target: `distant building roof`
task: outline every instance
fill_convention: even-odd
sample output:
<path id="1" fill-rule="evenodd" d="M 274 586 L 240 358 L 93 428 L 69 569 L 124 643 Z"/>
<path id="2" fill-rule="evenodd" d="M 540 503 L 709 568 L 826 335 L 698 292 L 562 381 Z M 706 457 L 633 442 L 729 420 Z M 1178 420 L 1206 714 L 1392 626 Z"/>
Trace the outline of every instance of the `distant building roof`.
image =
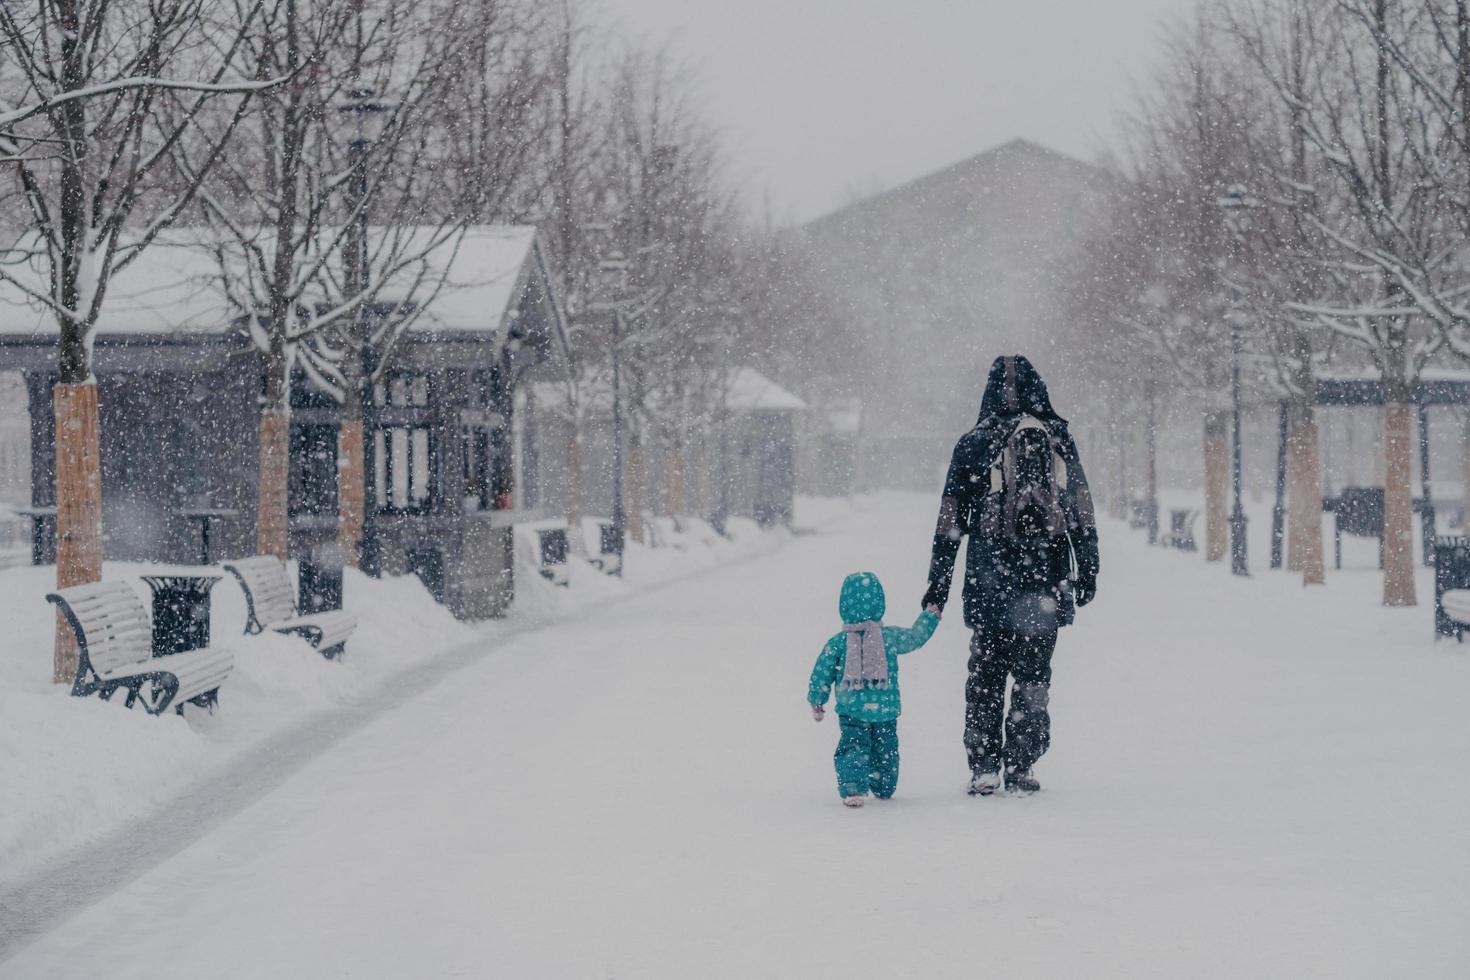
<path id="1" fill-rule="evenodd" d="M 411 328 L 417 332 L 496 332 L 515 312 L 530 278 L 546 279 L 533 226 L 475 226 L 431 249 L 433 228 L 407 229 L 409 254 L 415 249 L 414 237 L 423 238 L 426 257 L 397 271 L 379 293 L 378 302 L 400 303 L 410 296 L 426 306 Z M 231 301 L 215 250 L 238 251 L 237 243 L 197 229 L 174 229 L 159 236 L 135 261 L 114 275 L 109 283 L 97 329 L 99 335 L 223 333 L 246 311 L 237 305 L 246 277 L 243 254 L 240 259 Z M 56 319 L 43 305 L 9 284 L 0 282 L 0 335 L 44 335 L 57 333 Z M 45 290 L 45 266 L 39 255 L 31 261 L 8 266 L 6 271 L 40 292 Z M 382 240 L 383 230 L 369 229 L 369 243 Z M 341 261 L 334 257 L 332 267 L 339 271 Z M 431 290 L 442 279 L 442 289 Z"/>
<path id="2" fill-rule="evenodd" d="M 749 411 L 797 412 L 807 410 L 807 404 L 801 399 L 756 370 L 746 367 L 738 370 L 732 379 L 726 397 L 726 408 Z"/>
<path id="3" fill-rule="evenodd" d="M 804 412 L 808 407 L 805 401 L 754 369 L 742 366 L 732 375 L 726 397 L 726 408 L 739 412 Z M 610 383 L 600 379 L 593 382 L 585 383 L 579 390 L 584 407 L 595 413 L 608 413 L 612 405 Z M 567 390 L 564 383 L 543 382 L 535 385 L 535 398 L 544 405 L 556 406 L 565 404 Z"/>
<path id="4" fill-rule="evenodd" d="M 831 399 L 825 406 L 825 417 L 828 427 L 833 433 L 845 435 L 857 434 L 861 428 L 863 406 L 861 400 L 855 397 Z"/>

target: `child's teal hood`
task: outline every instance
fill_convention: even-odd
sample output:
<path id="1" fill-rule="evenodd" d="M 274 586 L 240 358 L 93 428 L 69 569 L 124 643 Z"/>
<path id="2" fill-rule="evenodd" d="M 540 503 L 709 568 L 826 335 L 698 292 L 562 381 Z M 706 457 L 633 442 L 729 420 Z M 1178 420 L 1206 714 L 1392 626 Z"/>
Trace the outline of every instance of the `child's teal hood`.
<path id="1" fill-rule="evenodd" d="M 876 575 L 869 571 L 848 575 L 841 588 L 839 603 L 839 613 L 844 623 L 851 624 L 872 621 L 881 622 L 886 609 L 886 600 L 884 590 Z"/>

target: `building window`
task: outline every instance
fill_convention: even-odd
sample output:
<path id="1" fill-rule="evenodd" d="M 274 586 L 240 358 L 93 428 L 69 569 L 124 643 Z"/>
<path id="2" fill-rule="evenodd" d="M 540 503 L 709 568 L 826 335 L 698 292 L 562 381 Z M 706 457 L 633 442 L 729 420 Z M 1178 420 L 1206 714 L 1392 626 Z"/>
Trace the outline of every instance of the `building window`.
<path id="1" fill-rule="evenodd" d="M 338 512 L 338 427 L 330 424 L 295 424 L 290 429 L 290 461 L 288 483 L 288 514 L 309 516 L 334 515 Z"/>
<path id="2" fill-rule="evenodd" d="M 463 426 L 463 459 L 465 494 L 465 509 L 471 511 L 508 510 L 513 507 L 508 428 L 503 424 L 472 422 Z"/>
<path id="3" fill-rule="evenodd" d="M 375 473 L 379 510 L 389 513 L 423 514 L 430 509 L 432 502 L 435 445 L 430 429 L 426 426 L 395 425 L 380 427 L 375 434 Z"/>
<path id="4" fill-rule="evenodd" d="M 374 396 L 377 406 L 396 408 L 423 408 L 429 405 L 429 384 L 427 375 L 408 373 L 394 373 L 374 386 Z"/>

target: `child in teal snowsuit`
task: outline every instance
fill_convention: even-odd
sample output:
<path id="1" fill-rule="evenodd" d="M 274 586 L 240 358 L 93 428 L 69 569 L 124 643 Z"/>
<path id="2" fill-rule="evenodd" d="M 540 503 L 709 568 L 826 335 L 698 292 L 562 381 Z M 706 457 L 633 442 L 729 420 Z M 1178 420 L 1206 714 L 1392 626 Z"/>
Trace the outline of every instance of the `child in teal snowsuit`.
<path id="1" fill-rule="evenodd" d="M 830 691 L 836 686 L 836 710 L 842 731 L 834 757 L 839 792 L 846 806 L 861 806 L 869 790 L 878 799 L 890 799 L 897 787 L 899 764 L 897 722 L 901 709 L 897 656 L 919 649 L 932 635 L 939 622 L 937 606 L 928 606 L 911 628 L 885 627 L 880 623 L 886 607 L 884 591 L 876 576 L 866 572 L 847 576 L 840 591 L 839 612 L 845 627 L 825 644 L 811 674 L 808 697 L 815 721 L 822 721 Z"/>

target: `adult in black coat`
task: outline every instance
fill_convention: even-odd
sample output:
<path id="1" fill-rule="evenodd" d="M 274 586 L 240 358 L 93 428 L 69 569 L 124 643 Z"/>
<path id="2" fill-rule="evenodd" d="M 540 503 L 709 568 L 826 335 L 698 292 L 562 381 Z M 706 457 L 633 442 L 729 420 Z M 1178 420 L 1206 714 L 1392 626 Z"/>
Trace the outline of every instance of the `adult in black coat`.
<path id="1" fill-rule="evenodd" d="M 1065 421 L 1053 410 L 1045 384 L 1027 358 L 1018 355 L 997 358 L 991 367 L 977 425 L 956 443 L 944 488 L 934 539 L 928 585 L 922 604 L 946 606 L 960 541 L 968 536 L 963 594 L 965 624 L 973 631 L 967 686 L 965 741 L 972 773 L 971 794 L 990 795 L 1004 783 L 1011 791 L 1032 792 L 1039 788 L 1031 769 L 1050 744 L 1050 721 L 1048 708 L 1052 658 L 1059 628 L 1071 622 L 1076 606 L 1085 606 L 1096 594 L 1099 558 L 1094 510 L 1079 453 Z M 1056 456 L 1064 463 L 1065 481 L 1057 481 L 1056 494 L 1065 527 L 1041 543 L 1021 546 L 1006 531 L 1000 514 L 1005 486 L 997 468 L 1007 442 L 1029 416 L 1044 428 Z M 1011 712 L 1004 712 L 1007 677 L 1015 678 Z"/>

